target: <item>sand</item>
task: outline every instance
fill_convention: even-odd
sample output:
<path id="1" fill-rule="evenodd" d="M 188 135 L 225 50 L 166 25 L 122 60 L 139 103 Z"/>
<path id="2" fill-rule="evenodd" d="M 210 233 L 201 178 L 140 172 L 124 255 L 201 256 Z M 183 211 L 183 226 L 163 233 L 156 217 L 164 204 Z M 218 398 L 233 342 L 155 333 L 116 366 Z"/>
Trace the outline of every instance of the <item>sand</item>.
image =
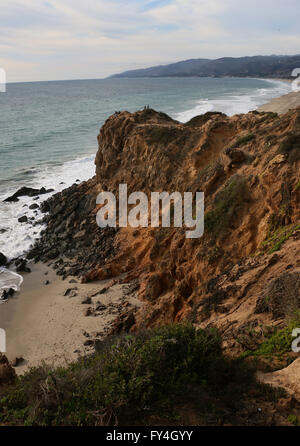
<path id="1" fill-rule="evenodd" d="M 300 92 L 293 92 L 286 95 L 280 96 L 282 97 L 272 99 L 270 102 L 265 104 L 260 107 L 259 107 L 258 111 L 267 112 L 274 112 L 279 114 L 283 114 L 288 112 L 290 109 L 294 109 L 298 107 L 300 107 Z"/>
<path id="2" fill-rule="evenodd" d="M 31 265 L 32 270 L 31 274 L 24 274 L 24 282 L 20 293 L 1 306 L 0 311 L 0 327 L 6 329 L 7 356 L 10 361 L 19 356 L 25 359 L 16 369 L 17 373 L 23 373 L 31 367 L 39 364 L 43 361 L 52 365 L 62 365 L 77 359 L 81 355 L 93 352 L 93 346 L 83 346 L 84 342 L 97 339 L 101 340 L 107 335 L 113 322 L 118 316 L 122 310 L 140 306 L 141 302 L 134 295 L 124 296 L 125 284 L 116 284 L 109 288 L 105 293 L 92 297 L 92 304 L 82 304 L 82 300 L 90 294 L 94 294 L 108 285 L 109 281 L 94 282 L 87 284 L 75 283 L 68 283 L 72 278 L 68 278 L 64 281 L 50 268 L 43 264 Z M 85 315 L 87 308 L 95 309 L 100 303 L 106 307 L 89 316 Z M 64 296 L 66 289 L 78 287 L 75 297 Z M 44 284 L 48 279 L 49 285 Z"/>

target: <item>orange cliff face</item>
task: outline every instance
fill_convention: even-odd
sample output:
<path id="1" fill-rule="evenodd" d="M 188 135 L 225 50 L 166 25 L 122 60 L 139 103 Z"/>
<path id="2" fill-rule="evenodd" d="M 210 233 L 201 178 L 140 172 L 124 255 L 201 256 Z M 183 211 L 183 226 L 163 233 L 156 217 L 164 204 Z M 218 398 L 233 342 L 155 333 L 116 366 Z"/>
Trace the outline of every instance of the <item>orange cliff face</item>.
<path id="1" fill-rule="evenodd" d="M 197 117 L 185 124 L 178 123 L 165 115 L 151 110 L 132 113 L 124 112 L 111 116 L 103 126 L 98 137 L 99 147 L 96 159 L 96 176 L 99 190 L 108 190 L 117 194 L 119 183 L 128 184 L 128 192 L 143 191 L 149 196 L 151 191 L 193 191 L 204 191 L 206 212 L 204 236 L 199 239 L 187 240 L 183 228 L 121 228 L 116 237 L 118 248 L 117 255 L 104 266 L 100 265 L 85 276 L 87 281 L 127 273 L 126 280 L 138 278 L 140 283 L 140 295 L 147 303 L 136 317 L 137 325 L 153 325 L 190 317 L 197 322 L 211 321 L 230 311 L 241 297 L 247 301 L 247 292 L 243 291 L 243 285 L 236 285 L 236 273 L 241 277 L 248 271 L 270 262 L 277 239 L 285 236 L 285 230 L 292 232 L 290 237 L 298 233 L 300 188 L 299 183 L 300 141 L 300 110 L 292 111 L 280 118 L 276 114 L 254 112 L 229 118 L 222 114 L 212 113 Z M 297 241 L 293 268 L 299 267 L 300 260 Z M 223 286 L 217 284 L 222 276 Z M 248 316 L 256 305 L 254 301 Z"/>
<path id="2" fill-rule="evenodd" d="M 286 272 L 300 274 L 299 244 L 300 152 L 300 108 L 280 117 L 273 113 L 251 112 L 247 114 L 228 117 L 220 113 L 209 113 L 194 118 L 186 124 L 180 123 L 161 113 L 148 109 L 134 113 L 123 112 L 112 115 L 101 128 L 98 138 L 99 146 L 95 161 L 96 177 L 72 191 L 80 198 L 83 225 L 75 218 L 63 228 L 83 252 L 87 249 L 93 252 L 92 261 L 86 261 L 83 276 L 84 281 L 121 277 L 123 281 L 138 283 L 139 295 L 145 304 L 135 315 L 133 328 L 146 327 L 187 318 L 197 325 L 215 324 L 227 330 L 229 323 L 236 330 L 249 322 L 273 317 L 272 308 L 260 312 L 259 303 L 271 282 Z M 205 235 L 198 239 L 186 239 L 184 228 L 121 228 L 109 233 L 108 241 L 103 245 L 105 231 L 93 226 L 98 208 L 95 204 L 97 193 L 108 190 L 118 195 L 119 184 L 128 184 L 128 192 L 143 191 L 149 197 L 151 192 L 190 192 L 203 191 L 205 195 Z M 54 212 L 55 197 L 50 204 L 48 227 L 57 225 Z M 78 213 L 78 206 L 71 207 L 69 198 L 65 214 Z"/>

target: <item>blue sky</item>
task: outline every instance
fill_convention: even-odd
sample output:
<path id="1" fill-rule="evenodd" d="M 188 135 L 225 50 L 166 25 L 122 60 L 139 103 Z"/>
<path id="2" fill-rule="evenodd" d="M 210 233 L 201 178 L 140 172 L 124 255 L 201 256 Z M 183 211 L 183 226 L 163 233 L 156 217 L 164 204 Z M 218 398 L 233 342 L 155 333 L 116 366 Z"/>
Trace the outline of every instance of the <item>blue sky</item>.
<path id="1" fill-rule="evenodd" d="M 20 81 L 89 78 L 104 77 L 116 72 L 192 58 L 205 57 L 210 58 L 264 54 L 300 54 L 300 0 L 126 0 L 1 0 L 0 17 L 0 66 L 6 70 L 8 81 Z"/>

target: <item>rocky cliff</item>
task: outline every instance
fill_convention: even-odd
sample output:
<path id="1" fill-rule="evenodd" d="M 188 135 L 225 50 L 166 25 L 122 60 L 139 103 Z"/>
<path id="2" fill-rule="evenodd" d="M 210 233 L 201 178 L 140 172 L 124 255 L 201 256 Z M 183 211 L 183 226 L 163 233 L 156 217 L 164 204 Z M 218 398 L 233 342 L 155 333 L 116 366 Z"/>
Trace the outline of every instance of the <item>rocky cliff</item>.
<path id="1" fill-rule="evenodd" d="M 225 347 L 240 353 L 265 339 L 266 326 L 284 323 L 300 306 L 299 204 L 300 192 L 299 174 L 300 152 L 300 108 L 279 117 L 277 114 L 256 112 L 228 117 L 220 113 L 209 113 L 194 118 L 186 124 L 179 123 L 162 113 L 149 109 L 134 113 L 124 112 L 113 114 L 101 128 L 98 138 L 99 147 L 95 161 L 97 175 L 88 182 L 73 186 L 45 202 L 47 228 L 29 256 L 38 260 L 51 261 L 58 273 L 64 276 L 71 274 L 81 275 L 83 282 L 111 278 L 132 283 L 132 288 L 137 290 L 144 304 L 130 319 L 129 330 L 188 319 L 198 326 L 217 325 L 223 333 Z M 117 195 L 120 183 L 128 184 L 128 193 L 141 190 L 149 196 L 151 191 L 186 192 L 204 191 L 205 195 L 205 235 L 198 239 L 186 239 L 184 228 L 115 228 L 100 229 L 96 224 L 96 196 L 101 191 L 111 191 Z"/>

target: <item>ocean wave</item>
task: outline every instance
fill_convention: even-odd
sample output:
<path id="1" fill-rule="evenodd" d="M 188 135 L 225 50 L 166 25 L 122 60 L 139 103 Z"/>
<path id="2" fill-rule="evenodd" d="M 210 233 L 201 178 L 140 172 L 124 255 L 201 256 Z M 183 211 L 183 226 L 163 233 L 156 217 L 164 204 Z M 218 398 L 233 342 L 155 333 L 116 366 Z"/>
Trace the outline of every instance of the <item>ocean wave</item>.
<path id="1" fill-rule="evenodd" d="M 17 189 L 16 184 L 12 185 L 7 185 L 0 193 L 0 251 L 10 260 L 20 256 L 30 249 L 34 242 L 39 237 L 44 225 L 37 222 L 42 219 L 43 215 L 38 209 L 29 209 L 32 204 L 40 204 L 54 194 L 59 192 L 77 182 L 85 181 L 91 178 L 95 173 L 94 159 L 96 155 L 89 155 L 55 166 L 50 164 L 40 169 L 36 169 L 31 172 L 30 179 L 27 174 L 23 176 L 22 186 L 37 188 L 45 187 L 47 189 L 54 189 L 54 192 L 38 197 L 20 197 L 18 202 L 2 202 L 5 198 L 13 194 Z M 18 222 L 18 218 L 26 216 L 28 220 L 27 224 Z"/>
<path id="2" fill-rule="evenodd" d="M 255 90 L 251 90 L 239 95 L 232 95 L 228 94 L 218 97 L 209 99 L 203 98 L 196 102 L 194 107 L 188 110 L 174 114 L 174 118 L 184 123 L 196 116 L 211 111 L 217 111 L 222 112 L 230 116 L 237 114 L 247 113 L 252 110 L 256 110 L 260 106 L 274 98 L 289 93 L 291 90 L 290 84 L 286 82 L 274 80 L 264 79 L 264 81 L 272 84 L 272 87 L 268 88 L 259 88 Z"/>
<path id="3" fill-rule="evenodd" d="M 12 289 L 15 291 L 19 291 L 21 286 L 23 282 L 23 277 L 20 275 L 3 267 L 0 267 L 0 304 L 5 302 L 7 300 L 4 298 L 2 298 L 2 295 L 3 291 L 7 290 Z"/>

